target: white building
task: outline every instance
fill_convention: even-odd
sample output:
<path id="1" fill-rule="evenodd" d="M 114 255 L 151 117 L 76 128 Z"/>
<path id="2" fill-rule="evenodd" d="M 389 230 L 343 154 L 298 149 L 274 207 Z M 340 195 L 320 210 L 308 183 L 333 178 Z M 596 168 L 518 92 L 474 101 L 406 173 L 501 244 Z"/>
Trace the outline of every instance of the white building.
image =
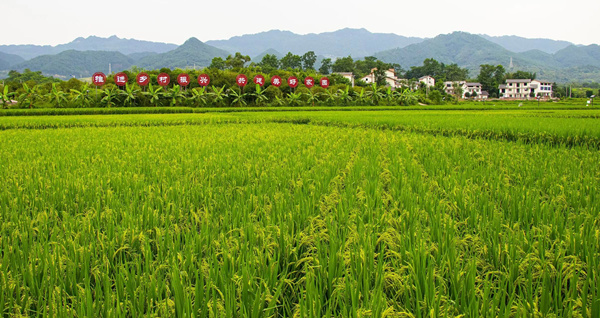
<path id="1" fill-rule="evenodd" d="M 486 99 L 489 95 L 488 93 L 482 90 L 482 84 L 478 83 L 474 83 L 463 81 L 445 81 L 444 84 L 445 92 L 450 95 L 454 95 L 454 91 L 455 87 L 462 89 L 462 93 L 461 98 L 465 98 L 467 94 L 471 97 L 477 99 Z"/>
<path id="2" fill-rule="evenodd" d="M 419 80 L 419 82 L 423 83 L 428 87 L 434 87 L 435 85 L 435 79 L 432 77 L 427 75 L 427 76 L 420 77 L 418 80 Z"/>
<path id="3" fill-rule="evenodd" d="M 386 85 L 395 88 L 402 86 L 402 84 L 406 82 L 406 80 L 402 79 L 396 77 L 396 74 L 394 69 L 389 69 L 385 71 L 385 73 Z M 370 71 L 372 72 L 360 79 L 368 84 L 372 84 L 376 82 L 376 78 L 375 74 L 374 74 L 377 69 L 378 68 L 374 68 Z"/>
<path id="4" fill-rule="evenodd" d="M 540 80 L 522 79 L 508 79 L 505 84 L 499 85 L 499 97 L 505 99 L 526 99 L 538 97 L 544 98 L 548 98 L 552 97 L 552 82 Z"/>

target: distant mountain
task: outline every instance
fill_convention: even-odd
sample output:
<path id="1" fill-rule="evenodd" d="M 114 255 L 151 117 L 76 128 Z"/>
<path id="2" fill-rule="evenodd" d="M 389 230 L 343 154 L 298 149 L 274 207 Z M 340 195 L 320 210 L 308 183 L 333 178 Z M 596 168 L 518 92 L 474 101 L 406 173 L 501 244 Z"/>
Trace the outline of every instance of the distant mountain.
<path id="1" fill-rule="evenodd" d="M 508 64 L 511 57 L 516 56 L 516 54 L 509 51 L 497 44 L 491 42 L 479 36 L 463 32 L 455 32 L 450 34 L 440 35 L 432 39 L 427 40 L 421 43 L 410 45 L 406 47 L 380 52 L 374 55 L 378 58 L 386 62 L 399 64 L 405 67 L 420 66 L 425 58 L 433 58 L 439 61 L 447 64 L 456 63 L 462 67 L 466 67 L 473 70 L 478 69 L 480 64 Z"/>
<path id="2" fill-rule="evenodd" d="M 256 56 L 268 49 L 273 49 L 284 54 L 291 52 L 299 55 L 313 50 L 317 55 L 322 55 L 330 57 L 339 57 L 351 55 L 353 58 L 368 56 L 380 51 L 401 47 L 421 42 L 425 39 L 413 37 L 406 37 L 394 34 L 372 33 L 364 29 L 352 29 L 346 28 L 339 31 L 316 34 L 299 35 L 288 31 L 274 30 L 255 34 L 232 37 L 228 40 L 206 41 L 207 44 L 232 52 L 239 52 L 252 56 Z"/>
<path id="3" fill-rule="evenodd" d="M 33 71 L 41 71 L 46 75 L 61 77 L 90 77 L 93 73 L 101 71 L 107 73 L 110 63 L 113 71 L 125 70 L 131 67 L 134 61 L 133 59 L 119 52 L 97 51 L 84 51 L 68 50 L 55 55 L 46 55 L 37 57 L 14 66 L 17 71 L 22 71 L 25 69 L 29 69 Z"/>
<path id="4" fill-rule="evenodd" d="M 546 39 L 531 39 L 515 36 L 498 36 L 480 35 L 484 38 L 505 48 L 510 51 L 519 53 L 534 50 L 539 50 L 546 53 L 553 54 L 573 44 L 571 42 Z"/>
<path id="5" fill-rule="evenodd" d="M 137 53 L 133 53 L 126 55 L 131 58 L 136 62 L 140 60 L 149 56 L 159 55 L 158 54 L 160 53 L 150 52 L 141 52 Z"/>
<path id="6" fill-rule="evenodd" d="M 274 55 L 279 59 L 280 59 L 285 56 L 285 55 L 276 50 L 272 49 L 269 49 L 252 58 L 252 61 L 256 63 L 257 63 L 261 62 L 264 56 L 268 54 L 273 55 Z"/>
<path id="7" fill-rule="evenodd" d="M 228 52 L 206 44 L 195 38 L 191 38 L 182 45 L 174 50 L 165 53 L 147 56 L 139 60 L 136 65 L 144 68 L 153 69 L 159 69 L 165 67 L 173 69 L 174 68 L 183 68 L 196 66 L 197 67 L 205 67 L 210 65 L 213 58 L 218 57 L 226 58 L 229 54 Z"/>
<path id="8" fill-rule="evenodd" d="M 19 55 L 26 60 L 28 60 L 38 56 L 56 54 L 69 50 L 88 51 L 113 51 L 120 52 L 126 55 L 134 53 L 147 52 L 163 53 L 177 48 L 177 45 L 171 44 L 137 40 L 133 39 L 123 39 L 113 36 L 106 38 L 91 36 L 87 38 L 80 37 L 69 43 L 52 46 L 22 45 L 0 45 L 0 52 L 2 52 Z"/>
<path id="9" fill-rule="evenodd" d="M 480 64 L 502 65 L 509 71 L 521 70 L 538 73 L 538 78 L 561 82 L 570 81 L 593 81 L 600 82 L 600 49 L 599 45 L 581 46 L 569 46 L 553 54 L 546 53 L 539 50 L 532 50 L 520 53 L 511 52 L 503 47 L 480 36 L 462 32 L 456 32 L 449 34 L 441 35 L 423 42 L 401 48 L 380 52 L 374 55 L 387 63 L 397 63 L 406 68 L 422 65 L 423 59 L 432 58 L 447 64 L 454 63 L 469 69 L 471 78 L 478 75 Z M 514 69 L 508 69 L 512 57 Z"/>
<path id="10" fill-rule="evenodd" d="M 7 70 L 13 65 L 18 64 L 24 61 L 24 59 L 17 55 L 0 52 L 0 70 Z"/>
<path id="11" fill-rule="evenodd" d="M 573 45 L 569 46 L 564 49 L 557 52 L 554 55 L 554 59 L 566 67 L 574 67 L 588 65 L 600 67 L 600 46 L 593 44 L 595 45 L 583 46 L 577 46 Z"/>

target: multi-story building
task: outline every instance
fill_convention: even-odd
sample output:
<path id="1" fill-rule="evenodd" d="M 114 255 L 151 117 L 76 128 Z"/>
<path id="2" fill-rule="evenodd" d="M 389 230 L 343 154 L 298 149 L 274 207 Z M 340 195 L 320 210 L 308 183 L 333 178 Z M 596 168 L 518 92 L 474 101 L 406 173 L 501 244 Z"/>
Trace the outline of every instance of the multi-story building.
<path id="1" fill-rule="evenodd" d="M 538 97 L 544 98 L 548 98 L 552 97 L 552 82 L 540 80 L 522 79 L 508 79 L 505 84 L 499 85 L 499 97 L 505 99 L 526 99 Z"/>
<path id="2" fill-rule="evenodd" d="M 435 85 L 435 79 L 432 77 L 427 75 L 427 76 L 420 77 L 418 80 L 419 80 L 419 82 L 423 83 L 428 87 L 434 87 Z"/>
<path id="3" fill-rule="evenodd" d="M 454 95 L 454 91 L 455 87 L 462 89 L 462 93 L 461 98 L 465 99 L 467 92 L 470 97 L 477 98 L 484 98 L 484 96 L 488 96 L 487 92 L 482 91 L 482 84 L 478 83 L 472 83 L 464 81 L 445 81 L 444 84 L 446 94 Z"/>
<path id="4" fill-rule="evenodd" d="M 396 77 L 396 74 L 394 69 L 387 69 L 389 70 L 385 70 L 385 75 L 386 85 L 395 88 L 402 86 L 402 84 L 406 82 L 406 80 L 402 79 Z M 372 84 L 376 82 L 376 79 L 375 72 L 378 68 L 374 68 L 370 71 L 372 72 L 360 79 L 368 84 Z"/>

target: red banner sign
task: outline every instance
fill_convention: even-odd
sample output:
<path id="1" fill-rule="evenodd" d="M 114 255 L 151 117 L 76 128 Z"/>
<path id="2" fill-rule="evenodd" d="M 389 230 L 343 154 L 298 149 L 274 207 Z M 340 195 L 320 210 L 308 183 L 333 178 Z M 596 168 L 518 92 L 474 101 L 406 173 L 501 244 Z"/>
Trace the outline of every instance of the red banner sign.
<path id="1" fill-rule="evenodd" d="M 142 72 L 138 74 L 136 80 L 137 84 L 141 86 L 145 86 L 149 84 L 150 78 L 148 74 L 144 72 Z"/>
<path id="2" fill-rule="evenodd" d="M 304 83 L 307 88 L 312 88 L 314 85 L 314 78 L 313 78 L 309 76 L 310 77 L 306 77 Z"/>
<path id="3" fill-rule="evenodd" d="M 179 85 L 182 86 L 188 86 L 190 83 L 190 77 L 188 74 L 184 73 L 180 74 L 179 73 L 177 80 Z"/>
<path id="4" fill-rule="evenodd" d="M 92 77 L 92 83 L 96 86 L 103 86 L 106 82 L 106 76 L 105 74 L 101 72 L 96 72 L 98 73 L 94 73 Z"/>
<path id="5" fill-rule="evenodd" d="M 243 74 L 239 74 L 236 78 L 236 82 L 238 86 L 242 87 L 246 86 L 248 81 L 247 76 Z"/>
<path id="6" fill-rule="evenodd" d="M 280 77 L 276 75 L 272 77 L 271 82 L 272 85 L 278 87 L 280 87 L 282 83 L 282 81 L 281 77 Z"/>
<path id="7" fill-rule="evenodd" d="M 293 76 L 292 76 L 288 78 L 288 85 L 293 88 L 295 88 L 297 87 L 299 82 L 297 78 Z"/>
<path id="8" fill-rule="evenodd" d="M 118 72 L 120 73 L 115 74 L 114 79 L 116 85 L 121 87 L 126 85 L 128 80 L 128 76 L 124 73 L 122 72 Z"/>
<path id="9" fill-rule="evenodd" d="M 210 77 L 206 74 L 200 74 L 198 78 L 198 84 L 203 87 L 205 87 L 209 85 L 210 81 Z"/>
<path id="10" fill-rule="evenodd" d="M 265 83 L 265 79 L 263 75 L 262 75 L 259 74 L 254 77 L 254 83 L 258 85 L 263 86 Z"/>
<path id="11" fill-rule="evenodd" d="M 169 85 L 170 81 L 170 78 L 168 74 L 164 73 L 160 73 L 157 78 L 158 84 L 161 86 L 165 86 Z"/>

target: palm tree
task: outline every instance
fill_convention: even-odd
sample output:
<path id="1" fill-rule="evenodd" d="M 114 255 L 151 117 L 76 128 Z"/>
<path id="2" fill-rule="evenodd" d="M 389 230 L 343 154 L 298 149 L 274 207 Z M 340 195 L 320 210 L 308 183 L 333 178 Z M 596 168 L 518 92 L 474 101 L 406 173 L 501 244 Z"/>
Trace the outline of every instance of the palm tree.
<path id="1" fill-rule="evenodd" d="M 20 107 L 27 104 L 28 108 L 33 108 L 34 104 L 37 100 L 39 97 L 37 86 L 35 86 L 31 88 L 25 83 L 23 83 L 23 85 L 24 93 L 19 96 L 18 99 Z"/>
<path id="2" fill-rule="evenodd" d="M 91 102 L 89 97 L 88 94 L 89 90 L 89 86 L 86 82 L 86 84 L 84 84 L 80 90 L 71 89 L 71 96 L 72 94 L 71 102 L 77 107 L 89 107 Z"/>
<path id="3" fill-rule="evenodd" d="M 159 106 L 161 97 L 163 96 L 163 90 L 160 86 L 155 89 L 153 87 L 151 83 L 150 83 L 148 87 L 148 92 L 146 92 L 142 93 L 146 95 L 146 96 L 150 97 L 150 103 L 154 105 L 155 107 Z"/>
<path id="4" fill-rule="evenodd" d="M 205 87 L 202 87 L 198 89 L 193 89 L 191 90 L 192 94 L 193 95 L 189 98 L 195 106 L 197 106 L 206 105 L 207 101 L 207 95 Z"/>
<path id="5" fill-rule="evenodd" d="M 119 94 L 123 95 L 125 97 L 124 102 L 125 105 L 130 107 L 135 106 L 136 99 L 138 94 L 140 91 L 135 85 L 131 85 L 127 84 L 125 90 L 119 90 Z"/>
<path id="6" fill-rule="evenodd" d="M 214 86 L 212 86 L 212 92 L 208 93 L 209 96 L 211 96 L 212 101 L 216 106 L 220 106 L 223 104 L 225 97 L 225 92 L 224 94 L 225 86 L 218 88 Z"/>
<path id="7" fill-rule="evenodd" d="M 6 105 L 11 102 L 12 98 L 15 94 L 15 92 L 9 92 L 9 88 L 8 85 L 5 85 L 0 95 L 0 99 L 2 102 L 3 108 L 7 109 L 5 108 L 9 107 Z"/>
<path id="8" fill-rule="evenodd" d="M 251 95 L 253 96 L 255 100 L 255 104 L 258 106 L 260 106 L 264 105 L 268 101 L 268 97 L 265 94 L 266 89 L 262 89 L 260 85 L 256 84 L 256 91 Z"/>
<path id="9" fill-rule="evenodd" d="M 233 106 L 237 103 L 239 107 L 244 106 L 248 103 L 244 100 L 247 94 L 240 92 L 234 89 L 230 89 L 229 92 L 228 96 L 231 100 L 231 105 Z"/>
<path id="10" fill-rule="evenodd" d="M 114 101 L 113 101 L 117 96 L 118 94 L 114 88 L 108 88 L 103 91 L 104 96 L 101 101 L 106 103 L 106 106 L 109 108 L 115 105 Z"/>
<path id="11" fill-rule="evenodd" d="M 178 100 L 183 99 L 185 98 L 185 94 L 181 91 L 181 86 L 177 85 L 174 85 L 173 87 L 169 89 L 167 95 L 170 100 L 170 106 L 174 106 L 177 104 Z"/>
<path id="12" fill-rule="evenodd" d="M 51 90 L 46 96 L 49 100 L 51 104 L 52 104 L 56 107 L 61 108 L 63 105 L 63 103 L 67 102 L 66 93 L 61 90 L 57 89 L 56 84 L 52 82 L 52 88 Z"/>

